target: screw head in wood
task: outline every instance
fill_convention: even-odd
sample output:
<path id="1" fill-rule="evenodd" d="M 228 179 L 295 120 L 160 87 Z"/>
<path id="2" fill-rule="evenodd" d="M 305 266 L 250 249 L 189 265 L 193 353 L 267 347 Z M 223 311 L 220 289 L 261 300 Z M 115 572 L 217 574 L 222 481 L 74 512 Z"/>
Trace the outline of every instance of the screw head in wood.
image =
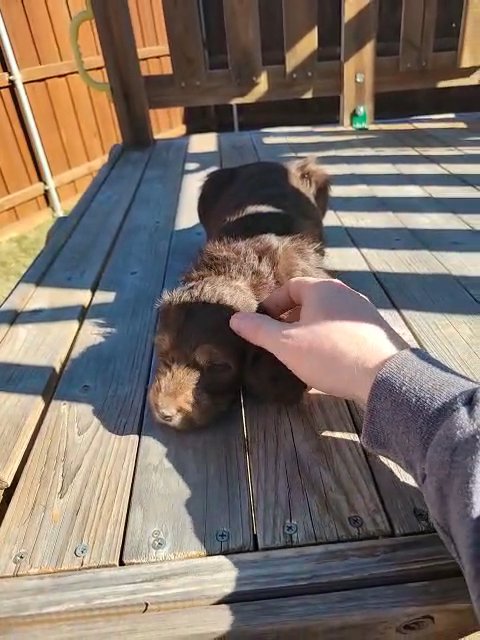
<path id="1" fill-rule="evenodd" d="M 217 530 L 216 535 L 216 540 L 219 542 L 224 543 L 228 541 L 230 537 L 230 533 L 228 529 L 224 528 Z"/>
<path id="2" fill-rule="evenodd" d="M 88 545 L 85 543 L 81 543 L 75 548 L 74 552 L 75 556 L 81 558 L 81 557 L 85 557 L 88 551 Z"/>
<path id="3" fill-rule="evenodd" d="M 354 515 L 347 518 L 350 525 L 354 528 L 359 529 L 363 526 L 363 519 L 358 515 Z"/>
<path id="4" fill-rule="evenodd" d="M 312 71 L 308 71 L 307 74 L 308 77 L 312 77 L 313 75 Z"/>
<path id="5" fill-rule="evenodd" d="M 19 564 L 25 559 L 27 555 L 26 551 L 22 550 L 21 550 L 14 555 L 13 559 L 13 563 L 15 564 Z"/>
<path id="6" fill-rule="evenodd" d="M 355 75 L 355 81 L 357 84 L 361 84 L 364 83 L 365 79 L 365 74 L 361 72 L 357 72 Z"/>
<path id="7" fill-rule="evenodd" d="M 181 87 L 184 88 L 185 88 L 186 84 L 183 80 L 180 84 Z"/>
<path id="8" fill-rule="evenodd" d="M 293 72 L 295 73 L 292 73 L 292 78 L 295 79 L 297 78 L 297 73 Z"/>
<path id="9" fill-rule="evenodd" d="M 298 524 L 292 521 L 287 521 L 284 526 L 284 533 L 287 535 L 293 535 L 297 533 L 298 531 Z"/>
<path id="10" fill-rule="evenodd" d="M 152 541 L 151 545 L 154 550 L 158 550 L 162 549 L 166 546 L 166 542 L 164 538 L 160 537 L 154 537 Z"/>

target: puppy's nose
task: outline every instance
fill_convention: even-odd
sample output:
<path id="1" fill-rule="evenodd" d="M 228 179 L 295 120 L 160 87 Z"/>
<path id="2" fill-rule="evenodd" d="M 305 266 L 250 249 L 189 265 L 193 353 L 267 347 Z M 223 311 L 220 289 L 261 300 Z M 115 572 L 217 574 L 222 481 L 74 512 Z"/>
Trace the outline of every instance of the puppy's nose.
<path id="1" fill-rule="evenodd" d="M 178 414 L 178 413 L 175 409 L 171 408 L 160 408 L 158 411 L 159 418 L 166 423 L 170 423 L 174 421 Z"/>

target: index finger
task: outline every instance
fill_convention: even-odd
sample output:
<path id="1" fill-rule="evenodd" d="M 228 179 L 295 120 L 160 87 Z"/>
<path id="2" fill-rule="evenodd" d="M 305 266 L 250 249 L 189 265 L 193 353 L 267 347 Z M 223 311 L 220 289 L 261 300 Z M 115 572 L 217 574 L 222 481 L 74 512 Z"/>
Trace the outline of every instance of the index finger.
<path id="1" fill-rule="evenodd" d="M 271 317 L 276 318 L 296 307 L 302 306 L 305 292 L 309 285 L 319 280 L 313 278 L 293 278 L 279 288 L 272 292 L 260 305 L 266 310 Z"/>

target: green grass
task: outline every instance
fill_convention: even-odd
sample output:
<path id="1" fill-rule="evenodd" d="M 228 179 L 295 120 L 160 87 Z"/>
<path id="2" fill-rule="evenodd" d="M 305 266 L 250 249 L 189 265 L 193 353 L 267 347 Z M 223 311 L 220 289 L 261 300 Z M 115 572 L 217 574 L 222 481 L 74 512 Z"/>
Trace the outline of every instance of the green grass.
<path id="1" fill-rule="evenodd" d="M 54 220 L 49 220 L 44 222 L 27 233 L 12 237 L 6 240 L 0 240 L 0 305 L 5 299 L 34 259 L 42 249 L 45 243 L 45 237 Z"/>

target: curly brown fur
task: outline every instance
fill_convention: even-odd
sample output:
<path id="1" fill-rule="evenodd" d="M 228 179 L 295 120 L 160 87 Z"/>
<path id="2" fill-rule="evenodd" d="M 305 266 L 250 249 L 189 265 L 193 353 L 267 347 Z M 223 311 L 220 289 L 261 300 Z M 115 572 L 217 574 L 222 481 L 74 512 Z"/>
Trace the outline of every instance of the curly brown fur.
<path id="1" fill-rule="evenodd" d="M 158 420 L 179 429 L 205 425 L 230 406 L 242 385 L 265 400 L 294 402 L 300 399 L 305 387 L 294 375 L 267 352 L 253 347 L 234 334 L 229 327 L 229 318 L 237 311 L 251 312 L 257 310 L 259 303 L 276 288 L 292 277 L 326 275 L 322 267 L 322 258 L 314 241 L 302 236 L 278 236 L 274 234 L 267 234 L 245 239 L 223 238 L 208 241 L 193 267 L 184 277 L 179 288 L 165 294 L 160 304 L 159 327 L 156 339 L 158 366 L 149 397 L 154 414 Z"/>
<path id="2" fill-rule="evenodd" d="M 304 235 L 319 243 L 323 243 L 323 219 L 327 210 L 330 184 L 328 176 L 320 166 L 310 157 L 284 165 L 273 162 L 257 162 L 232 168 L 219 169 L 211 173 L 203 185 L 198 204 L 199 218 L 207 233 L 207 238 L 231 237 L 242 238 L 257 236 L 266 233 L 274 233 L 279 236 Z"/>

